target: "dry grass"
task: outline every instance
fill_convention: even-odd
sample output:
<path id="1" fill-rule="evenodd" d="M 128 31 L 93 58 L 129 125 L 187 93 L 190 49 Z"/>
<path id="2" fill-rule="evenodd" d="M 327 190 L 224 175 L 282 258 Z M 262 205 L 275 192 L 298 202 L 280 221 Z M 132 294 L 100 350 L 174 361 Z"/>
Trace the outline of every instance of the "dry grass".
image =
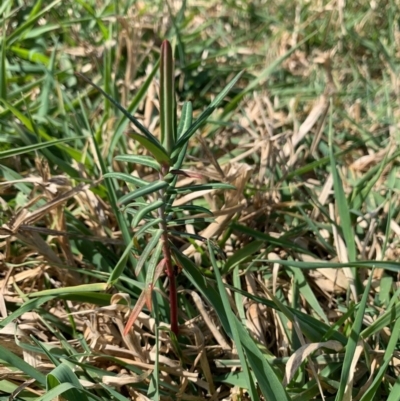
<path id="1" fill-rule="evenodd" d="M 242 335 L 240 346 L 224 323 L 226 312 L 207 296 L 206 288 L 218 289 L 213 262 L 204 240 L 177 238 L 175 244 L 193 263 L 178 275 L 180 338 L 170 334 L 167 280 L 161 277 L 153 293 L 154 311 L 143 309 L 127 337 L 122 332 L 145 281 L 133 274 L 135 259 L 139 257 L 150 237 L 137 237 L 120 279 L 111 286 L 108 281 L 128 244 L 102 176 L 103 165 L 149 182 L 156 178 L 151 168 L 120 163 L 112 159 L 120 153 L 147 154 L 128 134 L 130 127 L 111 105 L 72 74 L 81 71 L 111 94 L 157 137 L 159 130 L 158 76 L 141 96 L 135 97 L 157 62 L 160 41 L 167 36 L 176 41 L 178 109 L 186 99 L 192 99 L 196 117 L 238 71 L 246 67 L 246 73 L 219 110 L 190 143 L 186 167 L 191 173 L 181 177 L 178 186 L 219 181 L 235 185 L 236 191 L 207 190 L 178 196 L 174 205 L 199 205 L 214 212 L 213 223 L 188 223 L 180 230 L 215 241 L 223 254 L 216 262 L 223 279 L 230 308 L 257 346 L 291 400 L 398 400 L 400 360 L 398 341 L 400 306 L 399 300 L 398 149 L 399 108 L 398 61 L 399 31 L 395 22 L 400 10 L 396 2 L 382 5 L 311 2 L 279 2 L 190 2 L 180 16 L 181 1 L 165 5 L 143 3 L 110 5 L 92 1 L 86 10 L 77 1 L 49 6 L 50 10 L 34 21 L 40 10 L 6 7 L 3 16 L 0 120 L 1 196 L 0 312 L 1 316 L 0 346 L 9 352 L 0 358 L 0 399 L 53 399 L 61 383 L 72 382 L 75 389 L 63 394 L 66 399 L 199 400 L 247 400 L 251 395 L 240 353 L 243 346 L 250 371 L 256 370 Z M 259 399 L 277 399 L 267 394 L 255 372 Z M 121 195 L 133 189 L 125 184 L 114 183 L 115 193 Z M 47 148 L 39 144 L 60 139 L 67 141 Z M 190 269 L 200 272 L 203 282 L 195 279 Z M 24 18 L 33 22 L 24 28 Z M 67 365 L 66 377 L 59 372 Z M 209 217 L 198 213 L 192 218 Z"/>

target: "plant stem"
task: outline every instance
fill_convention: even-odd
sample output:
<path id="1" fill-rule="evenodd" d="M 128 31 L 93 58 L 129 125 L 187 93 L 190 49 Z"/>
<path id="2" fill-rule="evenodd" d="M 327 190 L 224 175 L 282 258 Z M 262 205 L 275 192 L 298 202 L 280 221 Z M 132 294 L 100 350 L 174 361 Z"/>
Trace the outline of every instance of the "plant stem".
<path id="1" fill-rule="evenodd" d="M 166 271 L 169 281 L 170 314 L 171 330 L 177 336 L 179 331 L 178 326 L 178 312 L 177 295 L 176 280 L 172 261 L 172 257 L 169 242 L 168 230 L 165 213 L 165 202 L 159 209 L 159 215 L 161 219 L 159 226 L 162 230 L 163 252 L 164 260 L 165 258 Z M 162 200 L 165 201 L 165 191 L 161 189 L 160 194 Z M 164 175 L 167 171 L 163 171 Z"/>
<path id="2" fill-rule="evenodd" d="M 170 313 L 171 329 L 174 334 L 178 336 L 178 314 L 177 295 L 176 280 L 172 262 L 171 252 L 170 249 L 168 236 L 168 232 L 164 231 L 162 235 L 163 245 L 163 252 L 165 260 L 166 266 L 166 272 L 169 279 L 169 289 L 170 309 Z"/>

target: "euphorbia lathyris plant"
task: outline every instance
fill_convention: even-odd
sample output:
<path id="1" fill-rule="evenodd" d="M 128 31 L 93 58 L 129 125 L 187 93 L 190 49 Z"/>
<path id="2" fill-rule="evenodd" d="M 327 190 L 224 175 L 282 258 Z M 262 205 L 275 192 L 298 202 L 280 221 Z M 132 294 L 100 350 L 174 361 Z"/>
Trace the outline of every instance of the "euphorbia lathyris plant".
<path id="1" fill-rule="evenodd" d="M 186 235 L 178 231 L 171 231 L 173 227 L 187 223 L 183 218 L 175 219 L 176 212 L 188 210 L 202 213 L 206 210 L 202 207 L 184 206 L 174 207 L 173 202 L 178 194 L 208 189 L 232 189 L 231 184 L 215 183 L 177 188 L 177 176 L 181 174 L 196 177 L 196 173 L 181 170 L 187 151 L 189 140 L 240 78 L 241 73 L 236 76 L 222 91 L 200 116 L 196 121 L 192 122 L 192 106 L 190 102 L 184 102 L 179 123 L 177 121 L 174 87 L 174 64 L 171 45 L 166 39 L 161 45 L 160 76 L 160 94 L 159 92 L 161 136 L 160 141 L 125 109 L 101 89 L 96 86 L 99 91 L 133 123 L 140 133 L 135 132 L 131 135 L 147 150 L 150 156 L 138 155 L 120 155 L 115 158 L 116 161 L 145 165 L 157 171 L 159 180 L 148 182 L 144 181 L 125 173 L 110 172 L 104 175 L 105 178 L 122 180 L 135 186 L 135 190 L 122 196 L 117 202 L 121 205 L 127 205 L 125 210 L 133 214 L 132 225 L 136 230 L 135 236 L 151 234 L 151 238 L 142 252 L 136 265 L 135 274 L 139 274 L 142 267 L 147 266 L 145 285 L 144 289 L 136 304 L 126 325 L 124 333 L 128 333 L 144 304 L 151 310 L 151 297 L 154 284 L 165 269 L 169 282 L 171 332 L 178 333 L 177 293 L 171 241 L 172 235 Z M 115 269 L 109 282 L 113 284 L 122 272 L 124 264 L 120 263 Z M 121 260 L 125 260 L 132 248 L 128 248 Z M 153 201 L 146 200 L 152 194 Z"/>

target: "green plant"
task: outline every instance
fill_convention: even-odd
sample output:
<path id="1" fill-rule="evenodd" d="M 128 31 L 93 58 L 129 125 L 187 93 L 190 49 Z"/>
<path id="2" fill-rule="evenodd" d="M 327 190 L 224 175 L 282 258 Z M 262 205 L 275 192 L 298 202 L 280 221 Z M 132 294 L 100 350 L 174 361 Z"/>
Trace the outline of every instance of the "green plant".
<path id="1" fill-rule="evenodd" d="M 128 332 L 145 303 L 150 311 L 152 308 L 152 292 L 155 282 L 165 268 L 169 281 L 170 315 L 172 333 L 178 334 L 178 314 L 177 295 L 174 264 L 178 264 L 171 249 L 171 228 L 191 222 L 206 222 L 207 218 L 192 219 L 176 219 L 176 212 L 186 209 L 198 213 L 212 213 L 203 207 L 183 206 L 175 207 L 173 203 L 177 196 L 189 192 L 214 189 L 235 189 L 232 185 L 221 183 L 198 184 L 180 187 L 176 187 L 178 175 L 201 179 L 201 173 L 181 169 L 187 151 L 189 140 L 215 109 L 239 79 L 242 73 L 238 74 L 220 93 L 193 123 L 191 101 L 183 104 L 179 125 L 177 122 L 177 116 L 174 87 L 174 63 L 171 44 L 165 39 L 161 47 L 160 76 L 160 90 L 159 95 L 161 136 L 160 141 L 151 133 L 133 116 L 109 95 L 96 85 L 92 84 L 116 107 L 130 120 L 141 133 L 134 132 L 129 134 L 148 151 L 150 155 L 120 155 L 115 158 L 116 161 L 138 164 L 150 167 L 158 173 L 159 180 L 145 182 L 125 173 L 111 172 L 105 174 L 103 178 L 122 180 L 134 186 L 133 190 L 118 199 L 118 207 L 124 205 L 126 214 L 133 215 L 132 228 L 138 228 L 136 236 L 150 234 L 152 238 L 139 257 L 134 274 L 139 275 L 143 266 L 147 264 L 147 270 L 144 289 L 132 312 L 125 329 L 125 334 Z M 117 265 L 110 277 L 109 284 L 115 284 L 126 265 L 122 263 Z M 187 234 L 174 230 L 174 235 L 182 236 Z M 123 255 L 124 262 L 127 255 Z M 194 237 L 202 239 L 199 235 Z M 175 252 L 180 252 L 175 248 Z"/>

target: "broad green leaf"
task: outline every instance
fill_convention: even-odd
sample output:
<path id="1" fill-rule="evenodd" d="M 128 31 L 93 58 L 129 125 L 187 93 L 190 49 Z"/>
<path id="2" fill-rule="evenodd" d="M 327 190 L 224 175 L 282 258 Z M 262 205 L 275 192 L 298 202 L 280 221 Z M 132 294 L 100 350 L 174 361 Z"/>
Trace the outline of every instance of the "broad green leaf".
<path id="1" fill-rule="evenodd" d="M 58 299 L 68 300 L 76 302 L 83 303 L 92 304 L 100 306 L 106 306 L 110 305 L 111 295 L 103 292 L 67 292 L 57 296 Z"/>
<path id="2" fill-rule="evenodd" d="M 50 114 L 49 110 L 50 106 L 51 93 L 54 87 L 54 76 L 56 72 L 55 66 L 56 62 L 57 46 L 55 46 L 51 53 L 51 57 L 49 61 L 48 66 L 43 83 L 41 90 L 40 99 L 40 107 L 38 111 L 38 116 L 46 118 Z"/>
<path id="3" fill-rule="evenodd" d="M 71 369 L 66 363 L 62 363 L 51 371 L 46 378 L 46 386 L 47 392 L 58 387 L 60 385 L 64 383 L 69 383 L 75 387 L 63 393 L 63 397 L 71 401 L 81 400 L 84 401 L 89 401 L 86 395 L 77 389 L 83 389 L 83 388 L 79 380 Z"/>
<path id="4" fill-rule="evenodd" d="M 61 384 L 57 386 L 46 392 L 47 393 L 40 397 L 35 401 L 53 401 L 69 391 L 75 390 L 75 386 L 71 383 L 61 383 Z M 72 393 L 74 397 L 78 396 L 79 397 L 74 399 L 80 399 L 80 393 Z M 70 401 L 73 398 L 68 397 L 64 397 Z"/>
<path id="5" fill-rule="evenodd" d="M 365 339 L 369 338 L 375 334 L 380 332 L 384 328 L 389 326 L 395 321 L 400 318 L 400 302 L 395 302 L 397 303 L 391 306 L 389 305 L 385 312 L 381 315 L 374 321 L 372 322 L 370 326 L 365 329 L 361 332 L 361 337 Z M 400 297 L 400 288 L 395 296 Z"/>
<path id="6" fill-rule="evenodd" d="M 50 63 L 50 59 L 45 55 L 34 50 L 34 49 L 30 50 L 22 48 L 18 46 L 11 46 L 9 49 L 19 57 L 26 60 L 35 62 L 40 63 L 46 66 Z"/>

